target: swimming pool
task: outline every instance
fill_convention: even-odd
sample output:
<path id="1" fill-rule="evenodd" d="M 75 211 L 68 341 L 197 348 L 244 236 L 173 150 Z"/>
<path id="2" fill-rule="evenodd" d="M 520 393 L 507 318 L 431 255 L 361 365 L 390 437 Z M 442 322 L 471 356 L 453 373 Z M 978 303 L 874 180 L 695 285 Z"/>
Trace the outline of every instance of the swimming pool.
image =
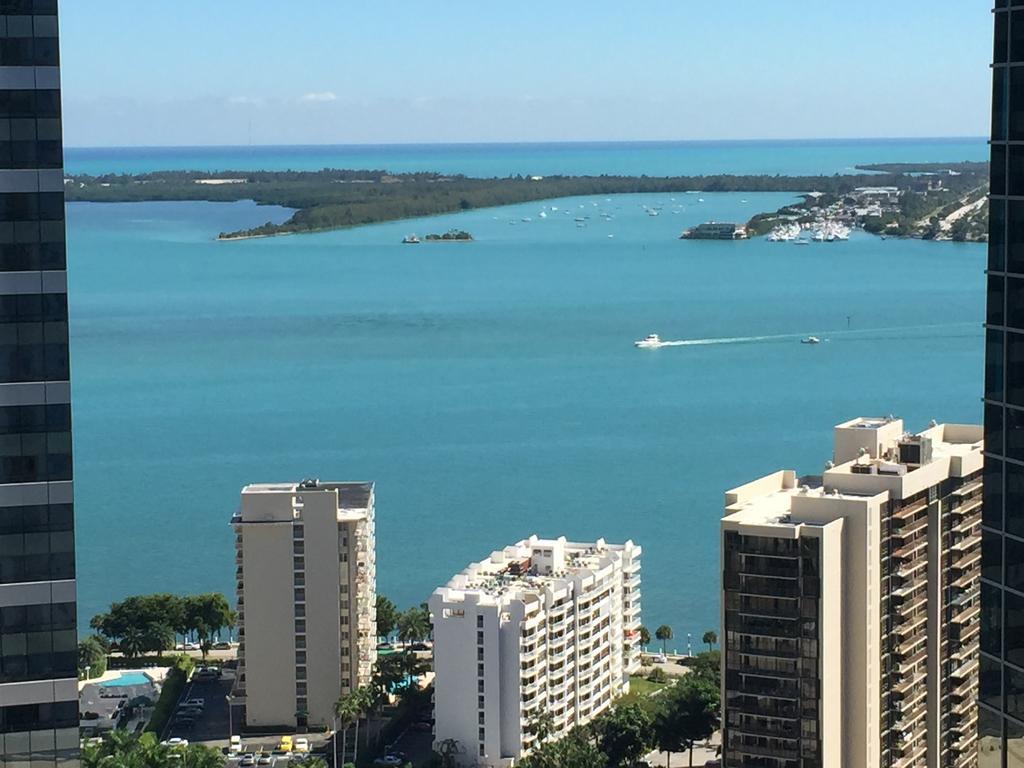
<path id="1" fill-rule="evenodd" d="M 121 673 L 120 677 L 100 683 L 100 687 L 108 688 L 109 687 L 121 687 L 141 685 L 149 685 L 152 681 L 144 673 L 138 672 L 132 672 L 130 673 Z"/>

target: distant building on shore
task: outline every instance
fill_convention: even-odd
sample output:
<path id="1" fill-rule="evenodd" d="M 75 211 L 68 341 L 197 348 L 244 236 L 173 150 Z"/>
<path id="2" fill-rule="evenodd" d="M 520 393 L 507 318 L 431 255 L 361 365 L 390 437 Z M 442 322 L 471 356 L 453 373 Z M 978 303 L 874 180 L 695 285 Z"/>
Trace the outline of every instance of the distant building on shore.
<path id="1" fill-rule="evenodd" d="M 552 734 L 562 734 L 593 719 L 629 688 L 629 675 L 640 668 L 640 547 L 633 544 L 571 543 L 562 538 L 550 540 L 533 537 L 494 553 L 482 562 L 474 563 L 434 593 L 429 602 L 434 633 L 435 746 L 449 739 L 458 741 L 460 766 L 505 767 L 532 750 L 536 742 L 528 727 L 541 712 L 553 716 Z"/>
<path id="2" fill-rule="evenodd" d="M 77 596 L 73 496 L 72 429 L 61 102 L 60 49 L 56 0 L 14 1 L 0 3 L 3 44 L 0 120 L 4 133 L 0 155 L 0 232 L 0 320 L 4 336 L 0 377 L 0 421 L 4 444 L 0 470 L 0 766 L 42 768 L 77 765 L 79 746 Z"/>
<path id="3" fill-rule="evenodd" d="M 736 223 L 714 222 L 706 222 L 686 230 L 681 236 L 681 239 L 731 240 L 747 239 L 748 234 L 745 226 Z"/>
<path id="4" fill-rule="evenodd" d="M 331 725 L 338 696 L 369 683 L 376 658 L 376 615 L 374 493 L 373 483 L 323 483 L 313 479 L 294 484 L 255 484 L 242 488 L 240 508 L 231 521 L 236 533 L 236 570 L 239 639 L 238 680 L 233 696 L 236 705 L 244 705 L 246 727 L 298 727 Z"/>
<path id="5" fill-rule="evenodd" d="M 983 433 L 981 427 L 944 424 L 913 434 L 905 433 L 901 419 L 857 418 L 834 428 L 834 457 L 821 476 L 799 478 L 792 470 L 781 471 L 727 492 L 722 522 L 723 766 L 820 766 L 824 768 L 976 766 L 976 745 Z"/>

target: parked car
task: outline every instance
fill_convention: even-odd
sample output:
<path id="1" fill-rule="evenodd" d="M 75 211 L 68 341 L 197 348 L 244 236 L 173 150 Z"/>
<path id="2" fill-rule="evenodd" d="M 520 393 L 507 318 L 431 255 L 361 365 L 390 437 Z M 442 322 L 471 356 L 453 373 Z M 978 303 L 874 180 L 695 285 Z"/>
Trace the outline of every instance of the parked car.
<path id="1" fill-rule="evenodd" d="M 256 764 L 256 757 L 251 753 L 243 755 L 239 763 L 242 768 L 248 768 Z"/>
<path id="2" fill-rule="evenodd" d="M 292 735 L 285 735 L 281 737 L 276 750 L 286 753 L 290 753 L 294 748 Z"/>
<path id="3" fill-rule="evenodd" d="M 231 650 L 232 647 L 230 643 L 226 642 L 217 642 L 212 645 L 212 650 Z"/>
<path id="4" fill-rule="evenodd" d="M 389 754 L 374 760 L 374 765 L 376 766 L 399 767 L 403 765 L 403 759 L 397 756 L 398 755 Z"/>
<path id="5" fill-rule="evenodd" d="M 241 735 L 231 735 L 229 742 L 229 751 L 236 754 L 242 751 Z"/>
<path id="6" fill-rule="evenodd" d="M 180 738 L 178 737 L 174 737 L 161 742 L 160 741 L 161 745 L 173 747 L 187 747 L 189 743 L 187 739 Z"/>
<path id="7" fill-rule="evenodd" d="M 310 748 L 309 742 L 307 738 L 303 737 L 297 737 L 294 741 L 293 750 L 296 752 L 309 752 Z"/>
<path id="8" fill-rule="evenodd" d="M 257 760 L 257 765 L 264 766 L 272 764 L 272 757 L 268 754 L 260 754 Z"/>
<path id="9" fill-rule="evenodd" d="M 432 645 L 428 643 L 422 642 L 418 642 L 411 645 L 410 649 L 414 651 L 429 651 L 432 649 Z"/>

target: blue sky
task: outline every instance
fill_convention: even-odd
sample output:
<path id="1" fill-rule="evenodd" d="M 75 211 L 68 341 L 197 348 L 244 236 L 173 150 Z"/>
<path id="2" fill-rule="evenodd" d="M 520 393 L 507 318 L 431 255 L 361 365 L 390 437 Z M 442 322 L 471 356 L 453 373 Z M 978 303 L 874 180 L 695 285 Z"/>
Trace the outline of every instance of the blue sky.
<path id="1" fill-rule="evenodd" d="M 975 136 L 987 134 L 992 26 L 989 0 L 650 0 L 640 3 L 619 1 L 370 0 L 62 0 L 61 20 L 66 143 L 70 146 L 336 143 Z"/>

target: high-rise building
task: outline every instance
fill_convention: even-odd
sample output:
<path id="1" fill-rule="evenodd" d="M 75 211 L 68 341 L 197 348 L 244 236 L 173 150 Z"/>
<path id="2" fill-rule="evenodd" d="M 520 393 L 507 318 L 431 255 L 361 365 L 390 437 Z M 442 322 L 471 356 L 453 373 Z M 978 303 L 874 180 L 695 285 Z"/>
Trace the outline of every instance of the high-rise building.
<path id="1" fill-rule="evenodd" d="M 799 477 L 791 470 L 777 472 L 727 492 L 722 522 L 724 766 L 768 768 L 949 768 L 975 765 L 983 444 L 981 427 L 944 424 L 913 434 L 905 433 L 901 419 L 855 419 L 834 428 L 834 456 L 820 476 Z"/>
<path id="2" fill-rule="evenodd" d="M 979 767 L 1024 767 L 1024 143 L 1024 17 L 1024 2 L 1018 0 L 995 1 L 991 147 L 990 232 L 988 251 L 984 413 L 986 460 L 984 498 L 981 663 L 979 727 Z"/>
<path id="3" fill-rule="evenodd" d="M 623 545 L 569 543 L 563 538 L 548 540 L 533 536 L 470 566 L 432 594 L 429 604 L 434 634 L 434 692 L 435 746 L 450 740 L 457 742 L 459 765 L 488 768 L 508 766 L 535 747 L 536 735 L 529 728 L 538 714 L 550 713 L 552 735 L 564 734 L 573 727 L 586 724 L 610 706 L 613 699 L 629 690 L 629 675 L 639 669 L 640 590 L 640 547 L 629 542 Z"/>
<path id="4" fill-rule="evenodd" d="M 338 697 L 370 682 L 376 657 L 376 615 L 374 495 L 373 483 L 327 483 L 306 479 L 299 484 L 256 484 L 242 488 L 240 509 L 232 518 L 236 539 L 237 612 L 240 639 L 238 677 L 233 697 L 235 704 L 244 706 L 245 723 L 250 727 L 290 727 L 331 725 Z"/>
<path id="5" fill-rule="evenodd" d="M 0 328 L 5 329 L 0 347 L 0 430 L 4 447 L 0 454 L 0 766 L 67 766 L 76 761 L 78 742 L 76 602 L 72 486 L 71 432 L 62 147 L 57 0 L 0 0 Z"/>

